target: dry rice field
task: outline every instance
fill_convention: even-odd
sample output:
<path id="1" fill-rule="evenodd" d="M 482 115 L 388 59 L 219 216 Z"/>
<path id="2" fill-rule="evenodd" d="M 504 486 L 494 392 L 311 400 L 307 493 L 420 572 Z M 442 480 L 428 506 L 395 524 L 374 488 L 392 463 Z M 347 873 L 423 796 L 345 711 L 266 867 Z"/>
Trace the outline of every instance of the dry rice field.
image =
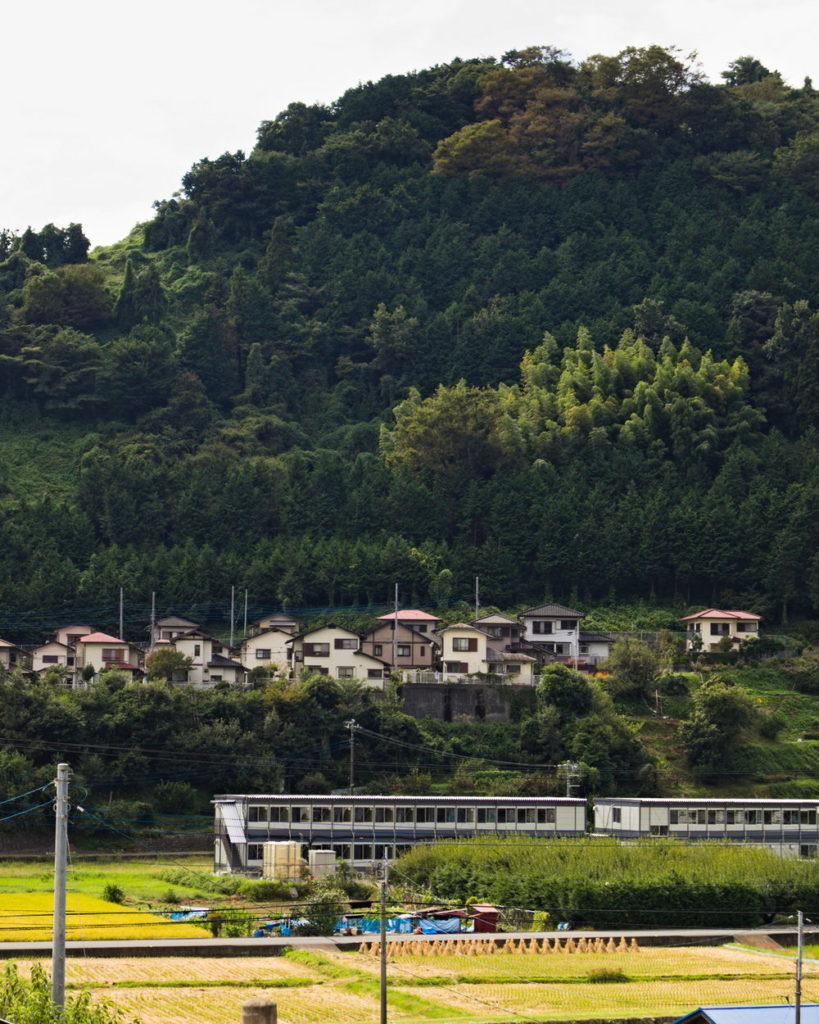
<path id="1" fill-rule="evenodd" d="M 701 1005 L 782 1002 L 793 992 L 793 960 L 725 947 L 690 947 L 682 948 L 645 948 L 635 952 L 562 955 L 520 952 L 490 955 L 390 956 L 389 1020 L 401 1024 L 450 1021 L 455 1024 L 595 1018 L 675 1016 Z M 357 953 L 319 953 L 292 951 L 285 955 L 238 958 L 108 959 L 68 959 L 67 982 L 70 990 L 90 989 L 94 999 L 106 999 L 145 1024 L 239 1024 L 242 1006 L 249 999 L 264 997 L 277 1003 L 279 1024 L 375 1024 L 378 1019 L 378 957 Z M 819 1002 L 819 964 L 806 963 L 802 999 Z M 594 971 L 621 972 L 623 981 L 594 980 Z M 21 961 L 18 968 L 25 974 L 31 962 Z"/>

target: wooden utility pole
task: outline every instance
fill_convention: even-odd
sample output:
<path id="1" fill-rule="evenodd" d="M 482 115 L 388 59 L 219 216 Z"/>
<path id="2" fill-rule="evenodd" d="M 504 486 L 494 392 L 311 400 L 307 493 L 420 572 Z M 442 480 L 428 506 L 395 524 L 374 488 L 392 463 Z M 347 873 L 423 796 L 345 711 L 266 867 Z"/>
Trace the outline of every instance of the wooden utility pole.
<path id="1" fill-rule="evenodd" d="M 381 877 L 379 886 L 380 894 L 380 1024 L 387 1024 L 387 954 L 386 905 L 388 870 L 388 863 L 385 857 L 382 863 Z"/>

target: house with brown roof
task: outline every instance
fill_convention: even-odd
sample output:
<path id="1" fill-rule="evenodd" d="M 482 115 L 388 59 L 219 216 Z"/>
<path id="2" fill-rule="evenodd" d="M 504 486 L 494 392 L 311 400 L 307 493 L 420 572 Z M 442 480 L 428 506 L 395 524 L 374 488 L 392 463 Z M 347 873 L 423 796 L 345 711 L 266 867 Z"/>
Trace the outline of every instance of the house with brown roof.
<path id="1" fill-rule="evenodd" d="M 282 675 L 288 675 L 290 660 L 290 650 L 288 643 L 294 634 L 277 627 L 270 627 L 263 630 L 252 632 L 240 642 L 238 659 L 247 671 L 262 667 Z"/>
<path id="2" fill-rule="evenodd" d="M 13 643 L 0 639 L 0 667 L 6 671 L 11 671 L 17 668 L 23 668 L 27 660 L 24 651 Z"/>
<path id="3" fill-rule="evenodd" d="M 438 617 L 418 609 L 406 609 L 379 616 L 379 621 L 390 624 L 394 622 L 421 633 L 430 634 L 439 626 L 442 620 Z"/>
<path id="4" fill-rule="evenodd" d="M 532 653 L 539 653 L 548 658 L 554 656 L 558 658 L 578 660 L 580 651 L 580 623 L 583 617 L 581 612 L 556 603 L 547 603 L 523 611 L 519 616 L 524 626 L 523 641 L 534 646 Z"/>
<path id="5" fill-rule="evenodd" d="M 68 679 L 73 682 L 75 676 L 76 658 L 76 652 L 74 646 L 69 646 L 56 640 L 51 640 L 46 643 L 35 648 L 31 652 L 32 663 L 31 670 L 36 674 L 56 668 L 66 669 Z"/>
<path id="6" fill-rule="evenodd" d="M 268 630 L 275 629 L 293 635 L 303 631 L 304 625 L 301 621 L 286 613 L 272 613 L 250 623 L 248 630 L 248 635 L 253 636 Z"/>
<path id="7" fill-rule="evenodd" d="M 438 630 L 441 645 L 442 681 L 447 682 L 460 682 L 471 676 L 490 674 L 503 676 L 505 681 L 531 685 L 533 681 L 533 669 L 536 659 L 524 653 L 511 651 L 483 630 L 467 623 L 456 623 Z"/>
<path id="8" fill-rule="evenodd" d="M 758 637 L 761 616 L 745 611 L 716 609 L 711 608 L 682 618 L 680 621 L 686 624 L 686 650 L 702 650 L 708 652 L 717 652 L 724 649 L 725 642 L 724 638 L 729 638 L 731 645 L 738 645 L 744 640 Z"/>
<path id="9" fill-rule="evenodd" d="M 471 621 L 472 625 L 482 630 L 495 639 L 507 643 L 516 643 L 520 638 L 524 630 L 519 621 L 497 613 L 493 613 Z"/>
<path id="10" fill-rule="evenodd" d="M 438 640 L 432 633 L 412 628 L 403 622 L 396 623 L 384 622 L 368 633 L 362 638 L 360 648 L 362 652 L 382 660 L 394 668 L 404 670 L 432 670 L 437 660 Z"/>

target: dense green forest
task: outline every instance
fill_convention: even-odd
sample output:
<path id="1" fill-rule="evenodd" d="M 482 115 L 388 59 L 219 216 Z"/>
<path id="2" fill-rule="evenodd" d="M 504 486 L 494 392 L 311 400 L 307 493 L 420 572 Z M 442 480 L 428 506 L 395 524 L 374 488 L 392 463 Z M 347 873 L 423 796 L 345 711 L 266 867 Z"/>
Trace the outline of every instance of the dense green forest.
<path id="1" fill-rule="evenodd" d="M 92 251 L 79 225 L 0 234 L 0 610 L 76 608 L 124 595 L 143 604 L 154 590 L 165 607 L 222 599 L 233 583 L 269 607 L 384 603 L 399 579 L 405 600 L 439 606 L 468 595 L 478 574 L 486 603 L 648 598 L 749 608 L 773 619 L 819 612 L 819 276 L 819 99 L 809 80 L 795 89 L 751 56 L 734 60 L 717 84 L 706 82 L 690 58 L 655 45 L 577 62 L 552 47 L 531 47 L 493 59 L 465 60 L 356 86 L 328 107 L 295 103 L 259 127 L 255 149 L 197 161 L 182 178 L 180 192 L 155 204 L 155 216 L 114 247 Z"/>

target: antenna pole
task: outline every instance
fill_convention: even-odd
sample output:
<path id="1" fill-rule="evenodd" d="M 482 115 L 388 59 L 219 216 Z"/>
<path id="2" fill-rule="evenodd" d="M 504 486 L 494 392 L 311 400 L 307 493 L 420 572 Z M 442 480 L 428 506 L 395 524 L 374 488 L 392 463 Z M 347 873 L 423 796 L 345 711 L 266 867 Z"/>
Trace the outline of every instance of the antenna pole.
<path id="1" fill-rule="evenodd" d="M 124 639 L 124 595 L 123 588 L 120 586 L 119 599 L 119 632 L 118 636 L 120 640 Z"/>
<path id="2" fill-rule="evenodd" d="M 230 624 L 230 636 L 229 647 L 233 648 L 234 634 L 235 610 L 235 586 L 231 586 L 231 601 Z"/>

